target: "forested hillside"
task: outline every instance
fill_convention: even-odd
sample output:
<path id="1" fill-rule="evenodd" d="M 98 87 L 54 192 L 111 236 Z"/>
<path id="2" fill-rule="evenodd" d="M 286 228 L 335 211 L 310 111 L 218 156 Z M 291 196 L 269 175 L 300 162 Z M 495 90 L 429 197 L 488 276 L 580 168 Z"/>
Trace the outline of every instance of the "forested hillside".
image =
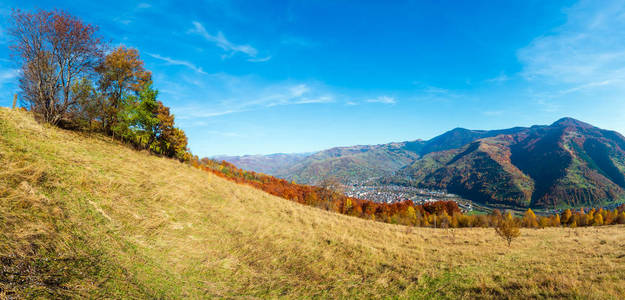
<path id="1" fill-rule="evenodd" d="M 394 178 L 410 178 L 413 184 L 428 188 L 445 189 L 469 199 L 494 206 L 556 208 L 599 206 L 625 202 L 625 138 L 617 132 L 603 130 L 582 122 L 568 118 L 564 118 L 549 126 L 537 126 L 519 130 L 511 134 L 503 134 L 478 140 L 451 152 L 432 153 L 399 171 Z"/>

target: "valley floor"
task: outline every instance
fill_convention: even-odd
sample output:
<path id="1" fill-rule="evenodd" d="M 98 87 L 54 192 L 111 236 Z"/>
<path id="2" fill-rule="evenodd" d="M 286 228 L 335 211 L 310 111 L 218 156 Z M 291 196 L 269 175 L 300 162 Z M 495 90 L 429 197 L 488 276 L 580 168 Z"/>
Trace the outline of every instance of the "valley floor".
<path id="1" fill-rule="evenodd" d="M 26 113 L 0 108 L 0 283 L 0 298 L 4 297 L 147 298 L 369 298 L 373 297 L 424 298 L 574 298 L 621 299 L 625 292 L 625 226 L 613 226 L 570 229 L 566 228 L 524 229 L 509 249 L 490 227 L 449 230 L 407 227 L 363 220 L 300 205 L 243 185 L 238 185 L 176 161 L 134 151 L 107 138 L 66 131 L 39 125 Z"/>

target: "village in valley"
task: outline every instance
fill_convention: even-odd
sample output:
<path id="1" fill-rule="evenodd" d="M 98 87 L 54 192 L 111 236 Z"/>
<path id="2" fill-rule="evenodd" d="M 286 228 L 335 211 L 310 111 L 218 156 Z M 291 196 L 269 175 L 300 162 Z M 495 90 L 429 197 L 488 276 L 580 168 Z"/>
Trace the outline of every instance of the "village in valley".
<path id="1" fill-rule="evenodd" d="M 407 200 L 411 200 L 416 204 L 424 204 L 429 202 L 444 201 L 455 201 L 463 212 L 469 212 L 474 210 L 474 206 L 471 201 L 464 199 L 457 195 L 449 193 L 445 191 L 431 190 L 410 186 L 391 184 L 376 183 L 375 180 L 368 180 L 364 181 L 354 181 L 345 185 L 345 194 L 350 197 L 369 200 L 381 203 L 389 203 L 399 202 Z"/>

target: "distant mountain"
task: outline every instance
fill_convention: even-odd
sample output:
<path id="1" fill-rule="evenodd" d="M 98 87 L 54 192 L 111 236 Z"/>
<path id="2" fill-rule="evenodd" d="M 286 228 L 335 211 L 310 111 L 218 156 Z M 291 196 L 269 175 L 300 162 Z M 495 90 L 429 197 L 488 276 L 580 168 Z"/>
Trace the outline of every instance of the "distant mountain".
<path id="1" fill-rule="evenodd" d="M 379 145 L 375 145 L 344 147 L 338 147 L 318 152 L 311 155 L 286 169 L 280 170 L 273 174 L 274 175 L 305 184 L 316 184 L 323 178 L 329 176 L 336 177 L 345 182 L 357 180 L 364 180 L 377 177 L 388 176 L 419 158 L 419 154 L 414 150 L 419 150 L 422 145 L 422 141 L 415 141 L 411 142 L 393 143 Z"/>
<path id="2" fill-rule="evenodd" d="M 262 155 L 227 156 L 216 156 L 212 159 L 220 160 L 224 160 L 233 164 L 240 168 L 266 174 L 274 175 L 278 173 L 282 170 L 285 170 L 298 163 L 307 157 L 311 155 L 311 153 L 300 153 L 292 154 L 276 153 L 278 154 Z"/>
<path id="3" fill-rule="evenodd" d="M 472 130 L 461 128 L 456 128 L 433 138 L 425 143 L 419 152 L 422 155 L 434 152 L 447 150 L 461 147 L 478 139 L 492 137 L 501 134 L 512 134 L 525 129 L 522 127 L 517 127 L 513 128 L 500 130 Z"/>
<path id="4" fill-rule="evenodd" d="M 452 151 L 436 152 L 429 154 L 398 171 L 393 178 L 409 178 L 413 184 L 428 188 L 444 189 L 470 199 L 494 206 L 535 207 L 543 208 L 593 206 L 625 199 L 625 138 L 617 132 L 600 129 L 571 118 L 564 118 L 548 126 L 535 126 L 528 128 L 519 128 L 491 137 L 479 139 Z"/>
<path id="5" fill-rule="evenodd" d="M 338 177 L 346 182 L 379 178 L 386 182 L 415 185 L 427 188 L 447 190 L 472 200 L 492 206 L 511 207 L 566 207 L 593 206 L 625 199 L 625 138 L 617 132 L 599 129 L 589 124 L 570 118 L 563 118 L 548 126 L 518 127 L 500 130 L 473 130 L 457 128 L 426 141 L 420 140 L 407 142 L 334 148 L 303 156 L 234 157 L 226 159 L 239 167 L 259 171 L 301 183 L 314 184 L 326 176 Z"/>
<path id="6" fill-rule="evenodd" d="M 494 136 L 506 133 L 513 133 L 523 128 L 515 128 L 489 131 L 483 130 L 471 130 L 460 128 L 456 128 L 432 139 L 427 141 L 420 140 L 374 145 L 364 145 L 348 147 L 337 147 L 315 153 L 286 168 L 280 169 L 270 174 L 305 184 L 316 184 L 323 178 L 329 176 L 336 177 L 346 182 L 359 181 L 390 176 L 400 169 L 409 165 L 428 153 L 447 150 L 457 148 L 477 139 Z"/>

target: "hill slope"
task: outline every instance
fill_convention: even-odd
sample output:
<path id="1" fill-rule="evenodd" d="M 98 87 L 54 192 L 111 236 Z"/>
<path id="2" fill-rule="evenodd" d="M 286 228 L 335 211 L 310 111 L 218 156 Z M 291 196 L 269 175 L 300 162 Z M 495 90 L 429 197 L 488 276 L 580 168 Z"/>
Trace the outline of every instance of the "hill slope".
<path id="1" fill-rule="evenodd" d="M 625 247 L 622 226 L 577 229 L 573 236 L 562 229 L 522 230 L 522 235 L 508 251 L 492 229 L 464 229 L 453 232 L 426 228 L 411 228 L 362 220 L 304 206 L 228 181 L 178 162 L 135 151 L 101 136 L 90 136 L 39 125 L 26 113 L 0 109 L 0 211 L 0 298 L 61 297 L 88 298 L 198 298 L 273 297 L 296 298 L 398 297 L 402 298 L 463 297 L 582 297 L 619 298 L 625 291 Z M 567 259 L 558 259 L 565 252 Z"/>

